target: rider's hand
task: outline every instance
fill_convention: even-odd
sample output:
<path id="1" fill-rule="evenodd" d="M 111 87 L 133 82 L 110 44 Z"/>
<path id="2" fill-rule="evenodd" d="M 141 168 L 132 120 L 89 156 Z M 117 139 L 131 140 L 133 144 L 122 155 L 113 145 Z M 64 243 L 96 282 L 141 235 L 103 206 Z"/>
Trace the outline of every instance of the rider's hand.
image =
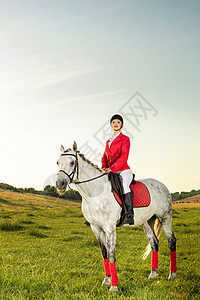
<path id="1" fill-rule="evenodd" d="M 108 168 L 104 168 L 106 169 L 102 169 L 104 173 L 110 173 L 112 171 Z"/>

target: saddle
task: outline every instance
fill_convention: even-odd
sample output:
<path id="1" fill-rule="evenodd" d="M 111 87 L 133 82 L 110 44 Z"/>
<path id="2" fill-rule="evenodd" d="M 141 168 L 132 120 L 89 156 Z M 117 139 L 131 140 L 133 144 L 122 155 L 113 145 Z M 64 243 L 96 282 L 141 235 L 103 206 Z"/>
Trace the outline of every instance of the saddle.
<path id="1" fill-rule="evenodd" d="M 110 172 L 109 174 L 108 172 L 108 177 L 111 183 L 111 190 L 114 194 L 114 191 L 122 200 L 122 207 L 121 216 L 119 221 L 117 225 L 115 226 L 119 227 L 123 222 L 125 218 L 125 211 L 123 203 L 124 203 L 124 199 L 123 188 L 119 178 L 119 174 L 117 173 Z M 135 178 L 135 174 L 133 174 L 133 178 L 130 184 L 131 185 L 136 184 Z M 131 190 L 132 194 L 133 194 L 132 188 Z"/>
<path id="2" fill-rule="evenodd" d="M 111 183 L 111 189 L 112 193 L 114 190 L 122 200 L 123 198 L 123 188 L 119 178 L 119 174 L 117 173 L 110 172 L 108 175 L 108 177 Z M 131 183 L 129 184 L 131 185 L 136 184 L 136 182 L 134 178 L 135 178 L 135 174 L 133 174 L 133 178 Z"/>
<path id="3" fill-rule="evenodd" d="M 151 198 L 150 193 L 146 185 L 141 181 L 135 181 L 135 174 L 133 174 L 133 178 L 131 183 L 130 184 L 130 188 L 132 195 L 134 208 L 148 207 L 149 206 L 151 202 Z M 124 201 L 123 187 L 122 186 L 119 178 L 119 174 L 117 173 L 110 172 L 109 174 L 108 172 L 108 178 L 111 183 L 111 191 L 113 194 L 115 198 L 118 203 L 122 208 L 120 220 L 118 222 L 116 226 L 117 227 L 121 226 L 124 222 L 126 215 L 123 203 Z M 88 227 L 90 224 L 89 222 L 85 221 L 85 223 Z"/>

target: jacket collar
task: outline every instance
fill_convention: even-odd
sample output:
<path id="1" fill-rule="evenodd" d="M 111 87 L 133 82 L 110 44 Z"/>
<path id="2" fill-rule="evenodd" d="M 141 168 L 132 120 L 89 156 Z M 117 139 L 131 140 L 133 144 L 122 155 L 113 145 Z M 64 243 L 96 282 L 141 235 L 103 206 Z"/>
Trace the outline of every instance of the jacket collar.
<path id="1" fill-rule="evenodd" d="M 115 138 L 117 138 L 121 133 L 120 131 L 116 136 Z M 114 134 L 111 136 L 114 137 Z"/>
<path id="2" fill-rule="evenodd" d="M 112 141 L 111 145 L 115 142 L 117 138 L 121 137 L 123 134 L 121 131 L 119 135 L 118 133 L 118 136 Z M 108 138 L 107 142 L 108 144 L 110 140 Z"/>

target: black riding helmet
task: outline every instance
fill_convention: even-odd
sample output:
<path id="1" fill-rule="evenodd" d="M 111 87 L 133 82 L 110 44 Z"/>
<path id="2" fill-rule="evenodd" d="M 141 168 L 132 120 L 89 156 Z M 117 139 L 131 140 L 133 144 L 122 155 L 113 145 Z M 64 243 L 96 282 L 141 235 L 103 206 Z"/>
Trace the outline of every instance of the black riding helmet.
<path id="1" fill-rule="evenodd" d="M 110 120 L 110 124 L 114 119 L 117 119 L 121 121 L 123 126 L 123 119 L 121 115 L 117 114 L 115 114 L 115 116 L 114 114 Z"/>

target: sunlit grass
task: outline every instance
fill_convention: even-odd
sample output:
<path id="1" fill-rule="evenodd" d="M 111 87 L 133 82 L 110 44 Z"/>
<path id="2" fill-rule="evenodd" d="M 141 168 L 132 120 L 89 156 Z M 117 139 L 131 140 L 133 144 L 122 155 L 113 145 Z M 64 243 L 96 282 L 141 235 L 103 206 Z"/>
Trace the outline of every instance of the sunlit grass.
<path id="1" fill-rule="evenodd" d="M 0 299 L 101 299 L 112 299 L 108 287 L 102 287 L 101 283 L 104 277 L 104 272 L 101 255 L 98 243 L 90 227 L 84 225 L 85 220 L 82 215 L 80 204 L 69 203 L 66 207 L 60 204 L 60 207 L 44 208 L 37 204 L 38 209 L 28 210 L 26 208 L 14 211 L 6 211 L 0 214 L 0 236 L 1 240 L 0 255 L 1 264 L 0 277 Z M 141 256 L 148 242 L 141 226 L 134 228 L 117 228 L 117 240 L 116 253 L 120 295 L 115 297 L 121 299 L 199 299 L 199 284 L 200 280 L 199 257 L 199 233 L 200 227 L 199 216 L 200 208 L 179 208 L 173 210 L 174 217 L 173 222 L 174 232 L 177 239 L 177 279 L 173 281 L 168 281 L 169 267 L 169 250 L 164 233 L 161 234 L 159 256 L 159 275 L 157 280 L 151 282 L 147 279 L 150 272 L 151 255 L 143 262 Z"/>

